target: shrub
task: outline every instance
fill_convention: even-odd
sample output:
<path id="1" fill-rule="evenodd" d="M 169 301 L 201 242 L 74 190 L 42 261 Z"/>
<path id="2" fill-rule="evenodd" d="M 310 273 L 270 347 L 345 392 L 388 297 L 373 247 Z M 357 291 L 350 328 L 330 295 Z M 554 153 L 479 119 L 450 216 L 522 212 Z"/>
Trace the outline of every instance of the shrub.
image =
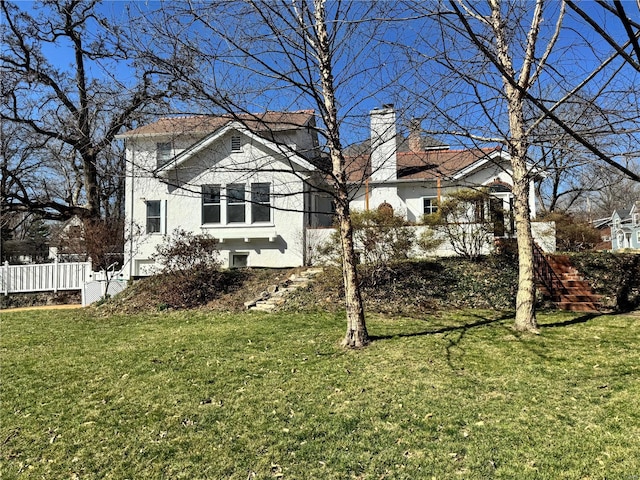
<path id="1" fill-rule="evenodd" d="M 360 263 L 377 266 L 381 266 L 389 262 L 407 259 L 409 254 L 416 241 L 414 229 L 406 228 L 407 224 L 403 216 L 394 214 L 392 208 L 380 208 L 376 210 L 362 211 L 355 211 L 351 213 L 355 249 L 360 253 Z M 340 233 L 337 229 L 332 235 L 330 242 L 322 247 L 321 254 L 334 263 L 341 262 L 341 250 Z"/>
<path id="2" fill-rule="evenodd" d="M 640 255 L 634 254 L 615 254 L 608 252 L 584 252 L 571 254 L 572 263 L 589 282 L 597 294 L 603 295 L 603 305 L 621 311 L 628 311 L 640 308 Z"/>
<path id="3" fill-rule="evenodd" d="M 554 221 L 556 228 L 556 243 L 558 250 L 568 252 L 579 252 L 587 250 L 592 250 L 601 240 L 600 232 L 596 229 L 588 222 L 579 220 L 570 215 L 556 212 L 553 212 L 546 215 L 541 219 L 544 221 Z"/>
<path id="4" fill-rule="evenodd" d="M 163 242 L 156 247 L 156 252 L 152 257 L 156 262 L 162 265 L 164 273 L 170 273 L 179 274 L 183 272 L 188 273 L 190 277 L 195 269 L 204 270 L 216 270 L 220 268 L 219 254 L 217 247 L 217 240 L 211 236 L 206 234 L 196 234 L 180 229 L 175 229 L 171 235 L 165 238 Z"/>
<path id="5" fill-rule="evenodd" d="M 491 240 L 493 235 L 494 225 L 491 219 L 491 210 L 487 214 L 487 209 L 491 204 L 492 197 L 484 190 L 463 189 L 449 194 L 446 199 L 440 202 L 436 213 L 423 216 L 423 223 L 440 233 L 449 241 L 453 250 L 459 255 L 472 260 L 478 259 L 486 247 L 491 245 Z"/>

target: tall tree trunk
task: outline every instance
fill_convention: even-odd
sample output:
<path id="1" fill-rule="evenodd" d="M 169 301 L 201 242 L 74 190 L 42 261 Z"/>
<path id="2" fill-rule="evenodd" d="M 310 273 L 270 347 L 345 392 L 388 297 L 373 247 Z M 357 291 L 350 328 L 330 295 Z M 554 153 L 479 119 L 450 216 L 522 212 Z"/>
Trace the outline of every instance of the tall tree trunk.
<path id="1" fill-rule="evenodd" d="M 533 241 L 531 227 L 531 215 L 529 203 L 529 175 L 527 169 L 528 142 L 524 114 L 524 99 L 527 91 L 531 86 L 531 66 L 535 58 L 535 43 L 542 14 L 542 1 L 538 0 L 531 29 L 528 34 L 528 46 L 524 57 L 519 79 L 517 81 L 508 42 L 509 34 L 506 30 L 506 24 L 501 15 L 501 3 L 497 0 L 489 0 L 491 8 L 491 24 L 495 35 L 497 63 L 500 67 L 507 101 L 510 134 L 509 143 L 509 150 L 513 172 L 513 188 L 519 264 L 519 278 L 516 299 L 516 316 L 513 329 L 538 333 L 535 311 L 535 295 Z"/>
<path id="2" fill-rule="evenodd" d="M 338 216 L 340 227 L 340 234 L 343 257 L 343 278 L 344 282 L 347 325 L 347 331 L 342 345 L 346 347 L 357 348 L 367 345 L 369 341 L 366 325 L 363 305 L 358 282 L 356 259 L 353 241 L 353 228 L 349 208 L 348 187 L 344 156 L 342 151 L 335 98 L 335 89 L 331 56 L 331 48 L 326 23 L 324 0 L 314 0 L 315 29 L 317 41 L 315 47 L 318 56 L 325 114 L 324 119 L 328 133 L 327 138 L 332 164 L 332 172 L 334 177 L 336 192 L 336 212 Z"/>
<path id="3" fill-rule="evenodd" d="M 97 219 L 101 217 L 101 198 L 99 192 L 97 162 L 95 155 L 82 155 L 83 163 L 84 183 L 87 207 L 86 218 Z"/>
<path id="4" fill-rule="evenodd" d="M 341 202 L 337 209 L 340 222 L 340 235 L 342 250 L 342 260 L 343 280 L 345 291 L 345 301 L 347 321 L 347 327 L 346 334 L 342 342 L 344 347 L 359 348 L 365 346 L 369 343 L 369 339 L 365 321 L 364 311 L 358 279 L 356 258 L 353 240 L 353 232 L 352 223 L 347 200 L 344 204 Z"/>
<path id="5" fill-rule="evenodd" d="M 532 239 L 529 199 L 529 181 L 525 160 L 521 154 L 522 146 L 513 145 L 512 162 L 513 169 L 515 218 L 517 233 L 518 257 L 519 264 L 518 287 L 516 298 L 516 316 L 514 324 L 514 329 L 521 331 L 537 332 L 537 322 L 535 314 L 535 290 L 533 237 Z"/>

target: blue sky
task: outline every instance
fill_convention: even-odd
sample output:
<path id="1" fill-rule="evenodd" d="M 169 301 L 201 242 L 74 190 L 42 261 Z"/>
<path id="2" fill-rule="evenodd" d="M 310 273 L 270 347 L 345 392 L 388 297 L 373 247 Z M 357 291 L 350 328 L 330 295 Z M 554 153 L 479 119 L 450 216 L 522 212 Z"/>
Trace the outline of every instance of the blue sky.
<path id="1" fill-rule="evenodd" d="M 573 73 L 580 79 L 597 64 L 597 60 L 593 55 L 592 47 L 602 51 L 601 56 L 605 57 L 613 50 L 589 27 L 576 21 L 575 15 L 569 12 L 565 21 L 565 29 L 558 45 L 561 55 L 557 55 L 553 60 L 565 70 L 568 79 Z M 353 107 L 353 113 L 364 116 L 367 111 L 384 103 L 401 102 L 408 99 L 388 88 L 382 88 L 390 75 L 391 66 L 382 68 L 377 67 L 377 76 L 368 81 L 367 85 L 355 84 L 348 89 L 348 95 L 354 97 L 342 103 L 346 111 Z M 130 11 L 135 14 L 146 9 L 152 10 L 159 3 L 149 2 L 106 1 L 100 6 L 99 11 L 117 24 L 126 22 Z M 625 33 L 619 21 L 611 16 L 603 14 L 603 10 L 593 2 L 579 2 L 580 7 L 596 17 L 603 28 L 614 38 L 625 38 Z M 69 62 L 70 49 L 64 43 L 53 46 L 49 46 L 43 51 L 52 64 L 65 67 Z M 106 74 L 115 76 L 126 84 L 126 79 L 132 77 L 133 72 L 128 65 L 105 65 Z M 290 103 L 289 98 L 272 94 L 269 98 L 264 98 L 265 107 L 287 108 Z M 400 41 L 410 40 L 413 34 L 410 28 L 390 28 L 387 34 Z M 627 0 L 624 5 L 628 15 L 640 21 L 640 15 L 636 2 Z M 21 9 L 32 11 L 35 2 L 21 1 L 17 3 Z M 356 136 L 365 135 L 363 127 L 349 132 Z M 94 66 L 92 72 L 98 76 L 105 75 L 104 71 Z M 301 102 L 295 108 L 314 107 Z M 637 75 L 627 77 L 632 81 L 637 80 Z M 379 57 L 384 61 L 385 54 L 381 53 Z M 395 6 L 396 2 L 388 2 L 391 7 Z M 368 57 L 371 62 L 376 57 Z M 576 47 L 576 42 L 582 43 Z"/>

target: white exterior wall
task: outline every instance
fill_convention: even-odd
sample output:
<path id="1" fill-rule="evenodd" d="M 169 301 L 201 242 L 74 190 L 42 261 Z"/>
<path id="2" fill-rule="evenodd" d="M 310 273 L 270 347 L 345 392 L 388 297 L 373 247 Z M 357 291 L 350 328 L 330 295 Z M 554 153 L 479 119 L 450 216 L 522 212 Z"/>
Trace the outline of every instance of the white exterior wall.
<path id="1" fill-rule="evenodd" d="M 510 172 L 499 165 L 488 163 L 481 168 L 458 181 L 443 181 L 438 192 L 436 180 L 416 181 L 400 181 L 383 184 L 370 182 L 368 188 L 369 199 L 368 204 L 370 210 L 374 210 L 385 201 L 393 206 L 395 213 L 404 215 L 409 222 L 420 222 L 424 213 L 423 198 L 429 198 L 446 197 L 447 193 L 464 188 L 485 186 L 497 180 L 512 185 L 512 180 Z M 366 202 L 367 187 L 363 186 L 354 192 L 351 207 L 356 210 L 366 210 L 367 200 Z M 503 199 L 503 207 L 506 212 L 510 209 L 509 194 L 496 193 L 495 196 Z"/>
<path id="2" fill-rule="evenodd" d="M 196 233 L 207 233 L 219 239 L 220 258 L 224 267 L 228 266 L 232 254 L 248 254 L 248 267 L 291 267 L 304 265 L 304 182 L 294 174 L 268 170 L 287 170 L 290 165 L 275 161 L 272 155 L 279 156 L 274 152 L 270 152 L 262 145 L 251 144 L 249 137 L 244 137 L 242 152 L 230 152 L 230 134 L 187 161 L 167 176 L 164 182 L 150 173 L 149 165 L 155 165 L 155 139 L 133 140 L 127 147 L 128 165 L 134 165 L 135 175 L 129 169 L 126 181 L 126 217 L 129 230 L 143 230 L 128 246 L 125 253 L 131 260 L 125 268 L 128 277 L 151 274 L 156 267 L 151 258 L 157 245 L 162 242 L 166 235 L 179 228 Z M 245 183 L 245 213 L 249 221 L 251 208 L 250 197 L 251 183 L 271 183 L 271 222 L 226 224 L 226 207 L 224 187 L 231 183 Z M 221 203 L 221 223 L 202 225 L 201 185 L 221 185 L 223 197 Z M 145 234 L 147 200 L 159 200 L 161 204 L 161 227 L 159 233 Z"/>
<path id="3" fill-rule="evenodd" d="M 532 231 L 534 240 L 541 248 L 544 252 L 552 253 L 556 252 L 555 234 L 555 222 L 532 222 Z M 409 254 L 409 258 L 442 257 L 456 256 L 457 254 L 445 236 L 441 236 L 445 241 L 436 249 L 430 252 L 425 252 L 415 246 Z M 307 236 L 314 241 L 310 246 L 311 250 L 316 250 L 331 241 L 331 236 L 335 230 L 328 228 L 321 229 L 309 229 Z M 430 227 L 422 226 L 408 226 L 403 228 L 414 230 L 417 238 Z M 324 258 L 320 258 L 312 253 L 310 256 L 314 264 L 321 264 L 329 259 Z M 494 246 L 492 242 L 486 245 L 482 250 L 482 254 L 489 254 L 493 252 Z M 363 246 L 355 245 L 357 252 Z"/>

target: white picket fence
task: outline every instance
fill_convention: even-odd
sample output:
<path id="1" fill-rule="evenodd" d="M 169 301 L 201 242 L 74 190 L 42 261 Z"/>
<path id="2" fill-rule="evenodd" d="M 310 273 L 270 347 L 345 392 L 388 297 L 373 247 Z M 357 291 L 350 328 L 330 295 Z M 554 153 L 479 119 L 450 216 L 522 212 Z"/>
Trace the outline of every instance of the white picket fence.
<path id="1" fill-rule="evenodd" d="M 92 269 L 91 262 L 78 262 L 60 263 L 56 261 L 52 263 L 28 265 L 9 265 L 7 261 L 0 269 L 0 285 L 3 294 L 48 291 L 58 292 L 64 290 L 82 290 L 85 283 L 92 278 Z"/>

